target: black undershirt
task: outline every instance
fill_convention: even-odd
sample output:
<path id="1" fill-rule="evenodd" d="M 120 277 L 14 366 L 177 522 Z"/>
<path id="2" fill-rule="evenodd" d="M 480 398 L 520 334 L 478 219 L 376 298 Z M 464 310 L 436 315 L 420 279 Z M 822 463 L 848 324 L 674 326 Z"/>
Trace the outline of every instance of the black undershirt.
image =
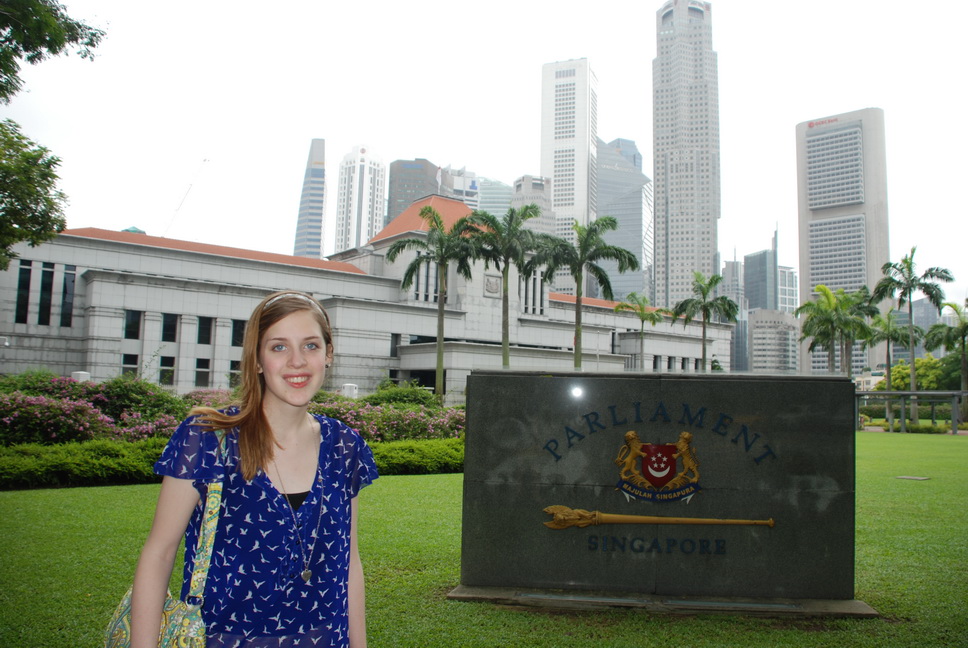
<path id="1" fill-rule="evenodd" d="M 309 495 L 309 490 L 304 492 L 296 493 L 283 493 L 290 505 L 294 511 L 298 510 L 301 505 Z"/>

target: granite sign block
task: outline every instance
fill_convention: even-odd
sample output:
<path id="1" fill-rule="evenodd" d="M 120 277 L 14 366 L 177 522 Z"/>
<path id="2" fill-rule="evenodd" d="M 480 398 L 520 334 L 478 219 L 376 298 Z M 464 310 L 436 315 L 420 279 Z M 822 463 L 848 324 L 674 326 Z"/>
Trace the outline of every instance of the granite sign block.
<path id="1" fill-rule="evenodd" d="M 854 599 L 855 459 L 852 382 L 841 378 L 636 374 L 554 374 L 478 371 L 468 378 L 461 586 L 534 588 L 685 596 L 820 599 Z"/>

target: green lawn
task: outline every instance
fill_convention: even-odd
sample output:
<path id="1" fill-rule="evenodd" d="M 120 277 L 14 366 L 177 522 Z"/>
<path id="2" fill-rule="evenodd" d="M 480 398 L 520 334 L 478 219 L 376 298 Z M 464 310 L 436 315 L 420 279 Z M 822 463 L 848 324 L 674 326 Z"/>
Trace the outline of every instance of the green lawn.
<path id="1" fill-rule="evenodd" d="M 640 611 L 552 612 L 446 600 L 446 593 L 459 583 L 461 475 L 383 477 L 361 494 L 361 544 L 367 576 L 368 618 L 370 646 L 567 647 L 683 646 L 806 647 L 968 647 L 968 436 L 858 433 L 856 596 L 882 613 L 882 619 L 786 620 L 716 616 L 657 616 Z M 97 648 L 104 625 L 131 578 L 136 556 L 150 523 L 157 485 L 0 492 L 0 646 L 22 648 Z M 897 476 L 930 477 L 924 481 L 901 479 Z"/>

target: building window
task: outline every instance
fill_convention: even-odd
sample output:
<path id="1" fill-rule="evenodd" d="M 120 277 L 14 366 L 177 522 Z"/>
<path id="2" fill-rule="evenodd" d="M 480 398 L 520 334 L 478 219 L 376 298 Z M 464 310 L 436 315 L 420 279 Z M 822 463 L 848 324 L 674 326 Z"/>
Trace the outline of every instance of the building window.
<path id="1" fill-rule="evenodd" d="M 162 313 L 162 342 L 177 342 L 178 316 L 177 314 Z"/>
<path id="2" fill-rule="evenodd" d="M 391 334 L 390 357 L 399 357 L 398 348 L 401 343 L 401 334 Z"/>
<path id="3" fill-rule="evenodd" d="M 141 339 L 141 331 L 143 311 L 125 310 L 124 337 L 126 339 Z"/>
<path id="4" fill-rule="evenodd" d="M 244 336 L 246 324 L 246 320 L 232 320 L 232 332 L 231 345 L 235 347 L 239 347 L 243 346 Z"/>
<path id="5" fill-rule="evenodd" d="M 160 363 L 159 384 L 167 386 L 171 386 L 174 385 L 175 366 L 175 357 L 171 356 L 160 356 Z"/>
<path id="6" fill-rule="evenodd" d="M 210 387 L 210 359 L 202 358 L 196 358 L 195 385 L 197 387 Z"/>
<path id="7" fill-rule="evenodd" d="M 204 317 L 200 316 L 198 319 L 197 342 L 199 344 L 211 345 L 212 341 L 212 334 L 214 318 L 210 317 Z"/>
<path id="8" fill-rule="evenodd" d="M 232 388 L 238 387 L 241 383 L 241 361 L 237 360 L 230 361 L 229 382 L 229 386 Z"/>
<path id="9" fill-rule="evenodd" d="M 136 354 L 122 354 L 122 376 L 132 378 L 137 378 L 139 371 L 139 356 Z"/>
<path id="10" fill-rule="evenodd" d="M 50 325 L 53 296 L 54 274 L 54 263 L 44 262 L 42 268 L 38 317 L 37 324 L 46 326 Z"/>
<path id="11" fill-rule="evenodd" d="M 26 324 L 28 316 L 32 266 L 32 262 L 27 260 L 21 260 L 20 263 L 16 307 L 15 322 L 19 324 Z"/>
<path id="12" fill-rule="evenodd" d="M 74 295 L 75 291 L 76 266 L 68 264 L 65 268 L 65 272 L 63 281 L 61 307 L 60 322 L 61 327 L 72 327 Z"/>

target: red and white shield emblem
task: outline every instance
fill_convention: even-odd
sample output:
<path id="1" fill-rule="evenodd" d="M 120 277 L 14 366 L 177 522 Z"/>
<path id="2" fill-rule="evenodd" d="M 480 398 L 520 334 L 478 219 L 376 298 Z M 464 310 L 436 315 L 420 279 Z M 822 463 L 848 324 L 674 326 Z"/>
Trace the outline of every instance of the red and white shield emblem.
<path id="1" fill-rule="evenodd" d="M 642 465 L 642 474 L 654 487 L 661 488 L 675 477 L 677 461 L 674 456 L 677 447 L 673 444 L 645 444 L 641 447 L 643 452 Z"/>

